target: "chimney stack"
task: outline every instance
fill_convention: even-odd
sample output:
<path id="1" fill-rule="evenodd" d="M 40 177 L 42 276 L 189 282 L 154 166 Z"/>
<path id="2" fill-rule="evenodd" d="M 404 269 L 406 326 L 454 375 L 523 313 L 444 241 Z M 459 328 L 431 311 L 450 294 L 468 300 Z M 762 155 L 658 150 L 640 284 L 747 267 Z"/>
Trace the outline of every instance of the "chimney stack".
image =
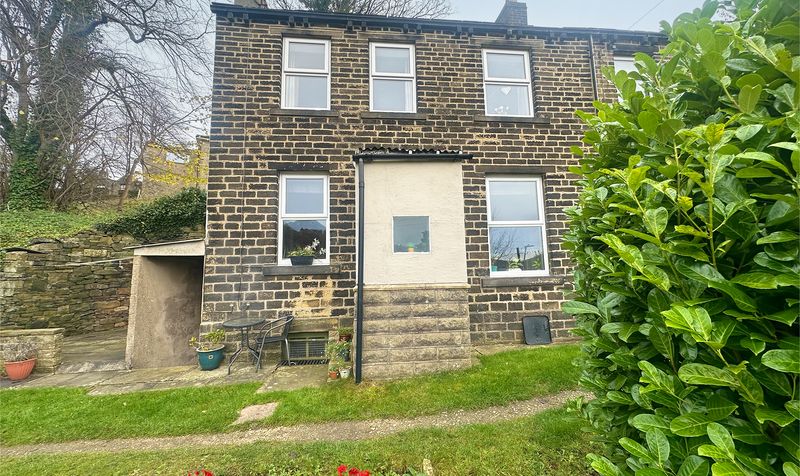
<path id="1" fill-rule="evenodd" d="M 512 26 L 528 26 L 527 13 L 527 5 L 524 1 L 512 0 L 506 0 L 505 4 L 494 23 Z"/>

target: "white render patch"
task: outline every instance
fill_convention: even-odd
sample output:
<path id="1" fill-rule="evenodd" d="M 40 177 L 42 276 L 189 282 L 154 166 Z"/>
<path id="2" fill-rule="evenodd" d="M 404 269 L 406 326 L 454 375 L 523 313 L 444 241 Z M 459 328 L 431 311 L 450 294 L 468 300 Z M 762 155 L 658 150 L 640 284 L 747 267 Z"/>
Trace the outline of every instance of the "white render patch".
<path id="1" fill-rule="evenodd" d="M 277 408 L 279 403 L 277 402 L 273 402 L 265 404 L 248 406 L 242 409 L 238 418 L 232 425 L 242 424 L 247 422 L 265 419 L 272 415 Z"/>

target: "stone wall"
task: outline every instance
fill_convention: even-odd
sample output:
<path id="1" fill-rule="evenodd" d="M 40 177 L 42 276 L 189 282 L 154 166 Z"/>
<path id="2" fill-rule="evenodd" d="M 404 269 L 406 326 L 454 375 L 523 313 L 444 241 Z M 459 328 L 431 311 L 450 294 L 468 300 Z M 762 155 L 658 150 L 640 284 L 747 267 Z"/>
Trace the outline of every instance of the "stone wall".
<path id="1" fill-rule="evenodd" d="M 30 343 L 35 347 L 37 360 L 33 372 L 36 373 L 54 373 L 62 361 L 62 351 L 64 332 L 64 328 L 47 328 L 45 329 L 32 329 L 12 330 L 6 329 L 0 330 L 0 371 L 5 376 L 5 371 L 3 367 L 4 361 L 4 356 L 7 350 L 12 349 L 18 344 L 24 342 Z"/>
<path id="2" fill-rule="evenodd" d="M 0 262 L 0 327 L 5 328 L 36 328 L 59 327 L 64 328 L 67 335 L 106 330 L 127 326 L 130 287 L 132 250 L 124 248 L 136 245 L 137 241 L 129 236 L 112 236 L 92 231 L 88 231 L 58 240 L 46 240 L 26 247 L 27 251 L 8 251 Z M 118 259 L 122 260 L 79 266 L 73 264 Z"/>
<path id="3" fill-rule="evenodd" d="M 575 177 L 568 170 L 578 162 L 570 147 L 582 145 L 583 126 L 574 110 L 591 111 L 596 90 L 604 98 L 610 94 L 599 73 L 602 66 L 610 65 L 616 45 L 649 45 L 665 39 L 657 34 L 534 28 L 484 30 L 420 22 L 392 25 L 357 21 L 350 25 L 265 12 L 225 11 L 236 8 L 216 4 L 217 17 L 209 168 L 208 237 L 205 272 L 203 322 L 208 326 L 244 312 L 273 319 L 283 310 L 296 309 L 311 313 L 320 325 L 354 316 L 356 232 L 356 179 L 352 156 L 367 148 L 457 150 L 473 155 L 462 166 L 471 342 L 476 343 L 523 341 L 522 318 L 533 315 L 548 316 L 554 340 L 570 339 L 574 321 L 559 310 L 570 287 L 571 263 L 562 240 L 569 223 L 563 209 L 574 204 L 579 192 Z M 525 174 L 543 177 L 550 276 L 538 278 L 491 278 L 487 221 L 486 176 L 493 174 Z M 327 174 L 330 181 L 330 266 L 295 268 L 278 266 L 279 183 L 281 173 L 304 171 Z M 280 109 L 282 41 L 284 37 L 323 37 L 331 40 L 331 109 L 324 112 Z M 487 117 L 484 110 L 482 54 L 484 48 L 520 49 L 529 51 L 535 118 Z M 370 113 L 369 42 L 414 43 L 416 50 L 417 114 Z M 595 73 L 601 84 L 592 84 L 590 41 L 594 42 Z"/>
<path id="4" fill-rule="evenodd" d="M 443 285 L 396 285 L 392 286 L 370 286 L 364 290 L 364 331 L 363 374 L 366 379 L 385 379 L 402 377 L 423 373 L 463 368 L 470 365 L 470 336 L 467 285 L 459 288 Z"/>

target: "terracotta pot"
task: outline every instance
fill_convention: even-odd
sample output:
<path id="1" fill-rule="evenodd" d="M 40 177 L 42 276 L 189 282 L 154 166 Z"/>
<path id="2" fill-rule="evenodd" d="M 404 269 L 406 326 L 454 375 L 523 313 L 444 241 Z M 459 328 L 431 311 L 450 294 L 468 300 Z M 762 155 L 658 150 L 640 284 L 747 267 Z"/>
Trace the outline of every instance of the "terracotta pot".
<path id="1" fill-rule="evenodd" d="M 5 362 L 5 368 L 8 378 L 13 381 L 17 381 L 26 379 L 32 371 L 37 360 L 33 358 L 23 361 Z"/>
<path id="2" fill-rule="evenodd" d="M 336 371 L 329 371 L 329 378 L 332 379 L 338 379 L 338 372 Z"/>

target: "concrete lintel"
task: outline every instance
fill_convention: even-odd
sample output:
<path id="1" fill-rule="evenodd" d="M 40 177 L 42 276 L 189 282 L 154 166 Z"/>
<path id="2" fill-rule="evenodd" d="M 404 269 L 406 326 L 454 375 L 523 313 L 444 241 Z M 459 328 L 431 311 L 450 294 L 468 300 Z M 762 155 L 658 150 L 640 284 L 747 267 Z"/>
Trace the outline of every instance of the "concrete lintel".
<path id="1" fill-rule="evenodd" d="M 373 284 L 364 286 L 364 291 L 388 291 L 404 289 L 469 289 L 470 285 L 466 283 L 412 283 L 410 284 L 389 284 L 381 285 Z"/>
<path id="2" fill-rule="evenodd" d="M 134 248 L 134 256 L 199 256 L 201 257 L 205 255 L 205 248 L 204 239 L 190 240 L 141 246 Z"/>

